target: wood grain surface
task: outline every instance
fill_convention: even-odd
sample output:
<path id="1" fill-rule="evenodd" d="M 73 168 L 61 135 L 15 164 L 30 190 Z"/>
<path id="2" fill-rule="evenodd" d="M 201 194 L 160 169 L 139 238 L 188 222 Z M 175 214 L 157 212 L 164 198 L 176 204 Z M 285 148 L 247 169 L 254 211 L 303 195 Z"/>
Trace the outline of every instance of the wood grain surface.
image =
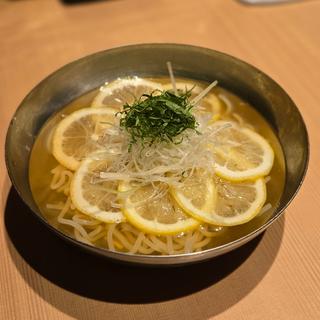
<path id="1" fill-rule="evenodd" d="M 63 5 L 60 1 L 39 0 L 35 1 L 0 1 L 0 105 L 1 111 L 0 124 L 1 156 L 0 165 L 1 205 L 2 217 L 0 223 L 0 319 L 8 320 L 15 319 L 189 319 L 266 319 L 320 319 L 320 150 L 319 146 L 320 106 L 320 1 L 300 1 L 290 4 L 267 6 L 246 6 L 232 0 L 128 0 L 100 1 L 76 5 Z M 311 157 L 308 174 L 301 190 L 282 218 L 261 237 L 243 248 L 220 259 L 190 268 L 155 270 L 117 266 L 77 251 L 47 232 L 30 214 L 14 191 L 10 187 L 4 161 L 4 140 L 9 121 L 20 101 L 37 83 L 54 70 L 73 60 L 93 52 L 117 46 L 145 42 L 172 42 L 199 45 L 229 53 L 256 66 L 274 78 L 289 94 L 299 107 L 308 127 L 311 145 Z"/>

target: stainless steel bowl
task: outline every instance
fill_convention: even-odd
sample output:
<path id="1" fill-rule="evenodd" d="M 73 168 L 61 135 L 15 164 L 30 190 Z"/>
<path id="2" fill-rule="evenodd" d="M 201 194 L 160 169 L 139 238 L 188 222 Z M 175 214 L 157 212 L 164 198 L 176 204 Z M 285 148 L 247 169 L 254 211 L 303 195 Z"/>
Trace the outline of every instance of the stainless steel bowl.
<path id="1" fill-rule="evenodd" d="M 52 74 L 35 87 L 26 97 L 17 110 L 9 126 L 5 147 L 7 168 L 11 181 L 23 200 L 48 229 L 74 245 L 96 254 L 125 262 L 149 265 L 170 265 L 187 264 L 208 259 L 228 252 L 246 243 L 258 235 L 271 225 L 282 213 L 294 197 L 301 185 L 307 169 L 309 152 L 308 136 L 304 122 L 295 104 L 281 87 L 265 74 L 252 66 L 229 55 L 204 48 L 186 45 L 172 44 L 142 44 L 111 49 L 88 56 L 67 65 Z M 176 75 L 206 81 L 218 80 L 220 85 L 228 89 L 251 103 L 265 118 L 273 128 L 282 146 L 286 165 L 286 180 L 284 190 L 279 205 L 273 215 L 267 222 L 237 239 L 224 245 L 196 253 L 168 256 L 145 255 L 118 253 L 86 245 L 62 233 L 48 224 L 35 203 L 30 188 L 28 174 L 30 151 L 41 127 L 52 114 L 76 98 L 89 91 L 98 87 L 103 83 L 121 76 L 136 75 L 144 77 L 167 75 L 166 64 L 167 60 L 173 63 Z"/>

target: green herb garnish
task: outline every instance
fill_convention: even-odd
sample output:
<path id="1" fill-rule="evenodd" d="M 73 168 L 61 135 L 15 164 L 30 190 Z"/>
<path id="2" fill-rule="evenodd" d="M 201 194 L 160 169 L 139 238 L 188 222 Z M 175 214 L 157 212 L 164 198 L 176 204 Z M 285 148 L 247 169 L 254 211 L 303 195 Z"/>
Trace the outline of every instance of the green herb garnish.
<path id="1" fill-rule="evenodd" d="M 121 114 L 120 127 L 124 128 L 131 136 L 131 140 L 129 146 L 129 151 L 133 144 L 137 142 L 146 143 L 150 145 L 157 142 L 171 142 L 176 144 L 181 143 L 183 138 L 175 139 L 176 137 L 187 129 L 191 129 L 195 130 L 198 125 L 193 114 L 191 112 L 193 105 L 188 101 L 192 91 L 180 92 L 176 95 L 170 91 L 155 91 L 152 93 L 142 95 L 139 100 L 135 101 L 132 105 L 125 104 L 122 111 L 118 113 Z"/>

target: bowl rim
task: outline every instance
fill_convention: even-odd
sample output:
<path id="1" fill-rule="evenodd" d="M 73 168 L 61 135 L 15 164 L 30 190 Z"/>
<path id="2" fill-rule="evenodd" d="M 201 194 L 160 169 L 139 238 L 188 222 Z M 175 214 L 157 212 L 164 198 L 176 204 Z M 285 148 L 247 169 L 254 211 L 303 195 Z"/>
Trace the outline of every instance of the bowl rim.
<path id="1" fill-rule="evenodd" d="M 283 214 L 285 210 L 291 203 L 300 189 L 306 176 L 308 168 L 310 156 L 310 142 L 306 124 L 297 106 L 286 91 L 274 80 L 268 75 L 253 65 L 243 60 L 229 54 L 205 47 L 186 44 L 174 43 L 143 43 L 139 44 L 135 44 L 115 47 L 89 54 L 68 63 L 60 67 L 51 73 L 35 85 L 20 103 L 18 107 L 15 111 L 9 123 L 5 140 L 5 161 L 8 174 L 14 188 L 23 202 L 37 218 L 56 234 L 67 241 L 92 253 L 117 260 L 143 265 L 176 265 L 204 261 L 227 252 L 225 249 L 229 248 L 228 252 L 248 242 L 263 232 Z M 284 92 L 300 118 L 305 139 L 306 154 L 303 171 L 299 183 L 290 198 L 281 209 L 275 208 L 275 215 L 258 228 L 242 237 L 221 245 L 198 252 L 187 253 L 168 255 L 149 255 L 125 253 L 92 246 L 81 242 L 64 233 L 51 225 L 40 212 L 35 212 L 23 197 L 18 185 L 15 181 L 13 173 L 10 166 L 10 161 L 8 156 L 9 142 L 13 124 L 17 115 L 27 99 L 44 83 L 52 78 L 66 68 L 79 63 L 89 58 L 91 59 L 102 55 L 116 53 L 120 51 L 139 49 L 157 48 L 173 48 L 185 49 L 190 52 L 190 50 L 203 54 L 217 54 L 242 63 L 254 71 L 259 73 L 274 85 Z"/>

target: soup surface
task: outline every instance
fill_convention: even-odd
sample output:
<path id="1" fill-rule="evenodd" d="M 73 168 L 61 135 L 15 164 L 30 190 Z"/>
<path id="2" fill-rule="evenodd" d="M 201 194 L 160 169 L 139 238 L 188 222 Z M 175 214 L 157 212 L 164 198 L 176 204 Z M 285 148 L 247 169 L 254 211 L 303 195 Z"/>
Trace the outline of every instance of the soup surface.
<path id="1" fill-rule="evenodd" d="M 176 92 L 167 77 L 149 79 L 129 78 L 116 80 L 80 97 L 49 118 L 39 133 L 31 153 L 29 175 L 31 189 L 35 200 L 41 212 L 51 225 L 68 235 L 88 244 L 116 251 L 143 254 L 178 254 L 199 251 L 218 246 L 237 239 L 253 231 L 270 219 L 280 200 L 285 180 L 284 159 L 280 145 L 271 127 L 255 109 L 239 97 L 216 85 L 204 98 L 200 96 L 207 84 L 189 79 L 176 79 Z"/>

